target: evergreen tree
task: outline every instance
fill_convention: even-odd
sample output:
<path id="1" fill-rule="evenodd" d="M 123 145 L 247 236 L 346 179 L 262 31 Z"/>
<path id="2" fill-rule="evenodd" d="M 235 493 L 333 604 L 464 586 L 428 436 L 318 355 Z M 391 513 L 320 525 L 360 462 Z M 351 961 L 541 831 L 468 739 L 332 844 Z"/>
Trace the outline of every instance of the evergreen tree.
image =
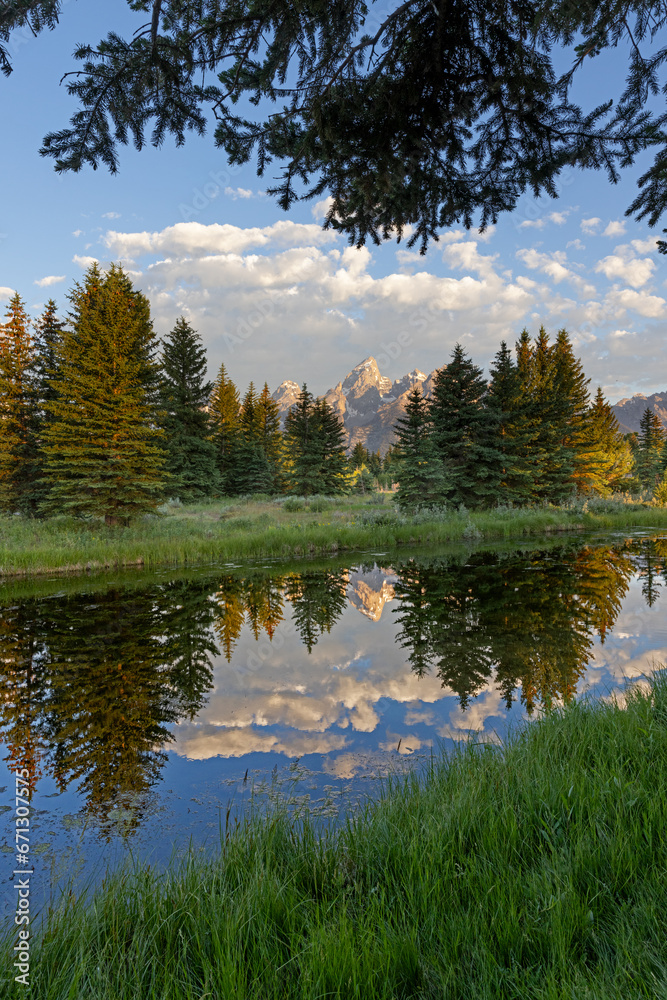
<path id="1" fill-rule="evenodd" d="M 398 453 L 398 448 L 394 445 L 390 445 L 382 460 L 382 480 L 385 488 L 390 488 L 395 481 L 397 470 L 399 464 Z"/>
<path id="2" fill-rule="evenodd" d="M 162 423 L 166 438 L 166 470 L 169 476 L 169 487 L 177 497 L 188 500 L 208 495 L 215 491 L 218 484 L 215 447 L 210 439 L 211 433 L 209 416 L 205 409 L 213 384 L 205 381 L 206 367 L 206 353 L 199 336 L 182 316 L 162 344 L 162 376 L 161 395 Z"/>
<path id="3" fill-rule="evenodd" d="M 246 494 L 270 492 L 273 486 L 273 479 L 263 445 L 262 416 L 253 381 L 251 381 L 240 408 L 240 427 L 241 439 L 238 451 L 234 486 L 237 493 Z"/>
<path id="4" fill-rule="evenodd" d="M 269 493 L 273 490 L 273 477 L 266 457 L 262 449 L 257 442 L 243 439 L 239 445 L 236 457 L 236 467 L 233 493 L 240 494 Z"/>
<path id="5" fill-rule="evenodd" d="M 643 488 L 651 489 L 659 482 L 663 447 L 665 439 L 665 433 L 660 419 L 654 411 L 646 407 L 640 420 L 640 428 L 636 458 L 637 475 Z"/>
<path id="6" fill-rule="evenodd" d="M 578 395 L 581 386 L 579 382 L 580 366 L 573 357 L 566 332 L 562 331 L 556 345 L 551 345 L 546 330 L 542 327 L 533 343 L 525 329 L 516 345 L 517 364 L 532 436 L 526 454 L 533 480 L 532 499 L 559 503 L 570 493 L 574 485 L 575 449 L 569 436 L 575 413 L 579 413 L 582 403 Z"/>
<path id="7" fill-rule="evenodd" d="M 407 660 L 412 671 L 420 678 L 428 674 L 433 664 L 432 637 L 433 608 L 432 597 L 428 587 L 428 580 L 432 573 L 431 567 L 411 561 L 396 566 L 395 596 L 398 602 L 398 607 L 394 612 L 396 616 L 396 623 L 402 627 L 396 635 L 396 642 L 409 651 Z"/>
<path id="8" fill-rule="evenodd" d="M 493 415 L 492 425 L 495 429 L 496 445 L 501 457 L 501 471 L 498 490 L 498 500 L 512 504 L 524 504 L 530 500 L 533 483 L 532 467 L 529 456 L 533 435 L 531 423 L 530 400 L 524 395 L 519 369 L 512 359 L 510 350 L 503 340 L 490 369 L 491 380 L 486 398 L 486 411 Z"/>
<path id="9" fill-rule="evenodd" d="M 315 401 L 315 415 L 318 425 L 318 435 L 320 443 L 320 486 L 317 492 L 332 495 L 343 493 L 347 491 L 349 470 L 345 449 L 345 443 L 346 435 L 343 423 L 323 397 Z"/>
<path id="10" fill-rule="evenodd" d="M 460 344 L 456 344 L 449 364 L 436 372 L 429 412 L 433 425 L 435 443 L 438 453 L 450 479 L 445 498 L 451 503 L 476 506 L 496 500 L 503 460 L 495 442 L 495 427 L 491 426 L 493 416 L 483 407 L 487 388 L 481 369 L 473 364 Z"/>
<path id="11" fill-rule="evenodd" d="M 49 299 L 44 312 L 35 325 L 35 348 L 36 354 L 35 369 L 39 402 L 42 410 L 41 418 L 47 421 L 53 420 L 53 415 L 45 409 L 45 404 L 54 401 L 57 396 L 54 383 L 58 376 L 58 350 L 64 338 L 65 323 L 58 317 L 56 304 L 53 299 Z"/>
<path id="12" fill-rule="evenodd" d="M 149 789 L 156 783 L 168 756 L 163 748 L 174 739 L 169 727 L 180 718 L 180 694 L 164 654 L 170 643 L 160 611 L 161 595 L 153 589 L 127 592 L 113 586 L 95 594 L 94 602 L 85 591 L 49 604 L 46 620 L 49 648 L 47 713 L 49 741 L 53 747 L 53 773 L 61 790 L 72 782 L 85 800 L 88 813 L 104 827 L 114 826 L 119 809 L 130 829 L 138 825 Z"/>
<path id="13" fill-rule="evenodd" d="M 48 686 L 45 682 L 43 664 L 48 657 L 39 600 L 25 600 L 5 602 L 0 615 L 0 743 L 4 743 L 7 753 L 5 760 L 10 770 L 28 768 L 31 791 L 35 789 L 38 779 L 43 773 L 42 762 L 46 754 L 47 742 L 44 738 L 44 707 L 48 700 Z"/>
<path id="14" fill-rule="evenodd" d="M 329 633 L 347 606 L 347 572 L 343 570 L 333 570 L 314 573 L 304 573 L 286 578 L 285 595 L 292 607 L 292 619 L 301 640 L 310 654 L 318 639 L 325 632 Z"/>
<path id="15" fill-rule="evenodd" d="M 552 479 L 552 492 L 556 496 L 563 499 L 573 486 L 582 491 L 587 491 L 591 472 L 596 464 L 592 447 L 590 420 L 590 397 L 588 389 L 591 380 L 585 377 L 581 361 L 575 357 L 567 330 L 561 329 L 558 334 L 553 348 L 554 390 L 553 402 L 556 410 L 556 419 L 561 435 L 558 442 L 561 458 L 558 476 Z"/>
<path id="16" fill-rule="evenodd" d="M 160 630 L 162 637 L 162 655 L 169 668 L 169 682 L 173 691 L 177 692 L 180 712 L 192 721 L 205 702 L 207 694 L 214 686 L 213 666 L 215 657 L 219 656 L 219 649 L 213 640 L 212 629 L 216 611 L 211 600 L 211 585 L 209 579 L 185 580 L 177 578 L 161 585 L 158 600 L 160 611 Z"/>
<path id="17" fill-rule="evenodd" d="M 399 486 L 396 495 L 396 501 L 401 508 L 406 509 L 443 504 L 447 495 L 450 483 L 435 445 L 428 404 L 423 396 L 421 384 L 417 383 L 409 392 L 404 416 L 400 417 L 395 426 L 396 448 L 394 455 L 398 457 L 397 473 Z"/>
<path id="18" fill-rule="evenodd" d="M 332 494 L 346 492 L 348 487 L 348 467 L 345 452 L 345 432 L 343 424 L 326 401 L 322 399 L 315 400 L 304 384 L 296 404 L 289 411 L 285 424 L 285 445 L 288 462 L 287 470 L 288 486 L 291 493 L 306 496 L 319 493 Z"/>
<path id="19" fill-rule="evenodd" d="M 255 389 L 253 380 L 251 381 L 242 402 L 240 410 L 240 420 L 243 437 L 248 442 L 253 442 L 257 439 L 259 429 L 257 423 L 257 402 Z"/>
<path id="20" fill-rule="evenodd" d="M 357 441 L 351 453 L 350 458 L 351 466 L 356 469 L 359 469 L 368 462 L 368 452 L 361 441 Z"/>
<path id="21" fill-rule="evenodd" d="M 215 613 L 214 628 L 222 647 L 223 654 L 230 663 L 234 649 L 242 631 L 246 616 L 246 611 L 243 590 L 243 581 L 237 576 L 224 576 L 220 582 L 219 587 L 214 599 Z"/>
<path id="22" fill-rule="evenodd" d="M 6 512 L 20 512 L 31 517 L 37 513 L 42 490 L 39 483 L 41 470 L 38 449 L 38 392 L 35 368 L 36 359 L 34 343 L 29 328 L 29 321 L 22 298 L 17 292 L 11 299 L 6 316 L 7 322 L 0 326 L 0 419 L 2 426 L 0 437 L 0 509 Z"/>
<path id="23" fill-rule="evenodd" d="M 222 490 L 228 494 L 234 494 L 236 485 L 235 478 L 237 469 L 239 448 L 242 442 L 241 430 L 239 393 L 234 383 L 228 376 L 223 362 L 220 368 L 209 402 L 209 411 L 212 427 L 212 438 L 215 449 L 217 468 L 220 475 Z"/>
<path id="24" fill-rule="evenodd" d="M 580 488 L 593 491 L 603 496 L 608 496 L 616 490 L 623 489 L 624 480 L 632 473 L 633 461 L 630 447 L 619 430 L 618 423 L 611 407 L 604 397 L 599 386 L 595 398 L 590 408 L 588 420 L 588 442 L 587 463 L 585 474 L 580 483 Z"/>
<path id="25" fill-rule="evenodd" d="M 379 449 L 378 451 L 372 452 L 366 451 L 367 457 L 366 463 L 373 476 L 378 476 L 382 470 L 382 460 Z"/>
<path id="26" fill-rule="evenodd" d="M 314 400 L 305 383 L 297 400 L 288 413 L 285 422 L 286 451 L 289 464 L 287 470 L 288 486 L 291 493 L 305 496 L 322 492 L 320 480 L 320 461 L 321 455 L 318 437 L 318 428 L 314 410 Z"/>
<path id="27" fill-rule="evenodd" d="M 544 376 L 540 379 L 535 361 L 535 346 L 528 332 L 524 329 L 515 345 L 517 369 L 519 375 L 522 399 L 525 412 L 528 432 L 527 439 L 520 451 L 521 457 L 530 471 L 532 500 L 543 499 L 545 491 L 543 484 L 545 466 L 549 459 L 549 450 L 554 444 L 545 438 L 544 409 L 549 403 L 549 387 L 544 385 Z"/>
<path id="28" fill-rule="evenodd" d="M 147 298 L 133 289 L 130 280 L 119 266 L 113 265 L 105 276 L 94 263 L 70 295 L 71 304 L 70 325 L 57 349 L 58 379 L 52 384 L 58 396 L 46 405 L 55 418 L 44 430 L 47 475 L 51 485 L 48 509 L 86 516 L 104 516 L 107 524 L 126 523 L 131 517 L 154 510 L 164 498 L 162 433 L 156 426 L 156 392 L 158 384 L 158 367 L 153 358 L 156 345 Z"/>
<path id="29" fill-rule="evenodd" d="M 667 434 L 660 454 L 659 467 L 659 474 L 664 478 L 665 474 L 667 474 Z"/>
<path id="30" fill-rule="evenodd" d="M 62 342 L 64 335 L 65 324 L 58 316 L 55 300 L 49 299 L 44 312 L 35 325 L 35 373 L 39 415 L 39 460 L 38 507 L 45 510 L 50 489 L 46 476 L 45 459 L 43 448 L 44 428 L 53 422 L 54 415 L 49 406 L 58 397 L 54 386 L 58 378 L 58 349 Z"/>
<path id="31" fill-rule="evenodd" d="M 554 351 L 544 327 L 541 327 L 535 340 L 532 359 L 533 373 L 533 389 L 537 415 L 536 429 L 537 435 L 534 441 L 539 478 L 536 483 L 537 498 L 558 504 L 572 491 L 570 485 L 573 468 L 571 450 L 564 445 L 569 407 L 566 399 L 559 391 Z"/>
<path id="32" fill-rule="evenodd" d="M 279 406 L 272 397 L 266 381 L 256 403 L 256 420 L 260 444 L 268 464 L 272 479 L 272 489 L 277 490 L 282 489 L 284 479 L 282 470 L 284 446 L 280 425 Z"/>

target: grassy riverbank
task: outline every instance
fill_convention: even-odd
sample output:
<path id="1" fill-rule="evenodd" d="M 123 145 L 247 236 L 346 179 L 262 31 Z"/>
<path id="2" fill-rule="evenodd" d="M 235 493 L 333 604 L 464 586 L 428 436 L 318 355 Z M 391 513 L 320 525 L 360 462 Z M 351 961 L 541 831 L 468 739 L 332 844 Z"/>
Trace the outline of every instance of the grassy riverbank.
<path id="1" fill-rule="evenodd" d="M 148 868 L 113 876 L 91 899 L 71 902 L 51 915 L 44 935 L 31 945 L 32 994 L 43 1000 L 277 1000 L 435 998 L 451 1000 L 563 1000 L 622 1000 L 667 997 L 667 682 L 663 676 L 648 691 L 632 693 L 624 710 L 611 703 L 580 704 L 526 726 L 502 747 L 476 744 L 435 763 L 426 779 L 391 788 L 380 803 L 353 820 L 335 837 L 320 838 L 306 820 L 296 824 L 278 815 L 229 834 L 221 857 L 211 861 L 190 859 L 181 870 L 162 874 Z M 11 960 L 6 942 L 2 962 L 3 996 L 20 996 L 23 988 L 9 983 Z"/>
<path id="2" fill-rule="evenodd" d="M 0 577 L 136 567 L 179 567 L 242 559 L 281 558 L 322 555 L 351 550 L 389 548 L 409 544 L 439 544 L 456 540 L 506 539 L 580 529 L 607 529 L 639 527 L 667 528 L 667 509 L 620 501 L 594 501 L 562 507 L 504 508 L 481 512 L 426 511 L 412 517 L 399 515 L 388 497 L 372 496 L 368 498 L 319 499 L 304 503 L 300 509 L 291 509 L 299 504 L 259 499 L 164 508 L 160 516 L 146 517 L 127 528 L 106 526 L 101 522 L 59 517 L 42 521 L 11 517 L 0 517 Z"/>

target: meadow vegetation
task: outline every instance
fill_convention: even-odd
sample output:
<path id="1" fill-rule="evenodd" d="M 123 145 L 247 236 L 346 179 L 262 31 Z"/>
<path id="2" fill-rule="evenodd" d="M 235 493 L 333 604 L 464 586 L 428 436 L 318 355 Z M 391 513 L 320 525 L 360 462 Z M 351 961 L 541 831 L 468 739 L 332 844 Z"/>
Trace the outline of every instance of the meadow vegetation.
<path id="1" fill-rule="evenodd" d="M 188 504 L 166 504 L 154 515 L 147 515 L 126 527 L 105 524 L 103 518 L 77 518 L 64 516 L 42 519 L 13 516 L 0 516 L 0 577 L 57 573 L 71 573 L 136 566 L 149 568 L 198 566 L 230 560 L 326 556 L 339 552 L 458 541 L 501 540 L 580 529 L 655 528 L 667 527 L 667 508 L 625 495 L 613 498 L 590 498 L 555 506 L 546 504 L 523 507 L 500 506 L 486 510 L 469 511 L 464 508 L 423 508 L 413 513 L 401 513 L 391 501 L 391 493 L 364 497 L 281 497 L 272 499 L 267 495 Z"/>
<path id="2" fill-rule="evenodd" d="M 165 871 L 144 864 L 116 872 L 90 894 L 70 894 L 46 914 L 31 947 L 32 990 L 42 1000 L 195 1000 L 289 1000 L 327 998 L 511 1000 L 620 1000 L 667 997 L 667 837 L 667 679 L 658 672 L 651 683 L 636 686 L 622 701 L 577 702 L 521 727 L 502 744 L 474 741 L 432 761 L 425 774 L 388 785 L 381 799 L 325 834 L 306 813 L 291 816 L 279 809 L 221 830 L 221 850 L 213 859 L 194 852 Z M 3 996 L 17 996 L 20 988 L 10 981 L 10 931 L 3 941 Z"/>

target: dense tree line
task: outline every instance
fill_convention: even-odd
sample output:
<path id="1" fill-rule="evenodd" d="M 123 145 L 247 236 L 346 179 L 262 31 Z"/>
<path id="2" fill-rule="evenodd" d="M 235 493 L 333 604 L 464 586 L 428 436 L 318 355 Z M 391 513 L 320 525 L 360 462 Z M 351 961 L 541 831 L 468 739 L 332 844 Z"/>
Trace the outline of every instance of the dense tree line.
<path id="1" fill-rule="evenodd" d="M 125 524 L 136 515 L 153 511 L 169 497 L 191 502 L 211 497 L 278 493 L 302 495 L 366 492 L 398 482 L 397 501 L 402 508 L 445 504 L 470 507 L 562 501 L 575 493 L 604 495 L 627 489 L 667 492 L 667 443 L 659 418 L 647 408 L 638 434 L 624 437 L 600 389 L 591 400 L 589 382 L 564 329 L 552 344 L 543 328 L 534 340 L 524 330 L 512 351 L 502 342 L 487 379 L 458 344 L 448 364 L 437 370 L 431 399 L 423 398 L 419 384 L 409 394 L 406 412 L 395 427 L 397 443 L 383 458 L 357 442 L 347 459 L 343 424 L 324 399 L 314 398 L 305 383 L 281 430 L 278 408 L 266 382 L 259 392 L 252 382 L 242 397 L 222 364 L 214 382 L 208 381 L 206 353 L 199 335 L 182 316 L 162 342 L 154 334 L 148 301 L 117 264 L 103 273 L 95 263 L 70 293 L 67 318 L 60 318 L 52 299 L 38 320 L 32 324 L 19 294 L 12 297 L 0 335 L 0 511 L 36 516 L 64 513 L 86 517 L 103 517 L 109 525 Z"/>
<path id="2" fill-rule="evenodd" d="M 52 299 L 36 324 L 30 321 L 20 294 L 12 296 L 0 337 L 0 511 L 31 516 L 65 513 L 81 516 L 103 516 L 108 524 L 124 524 L 138 514 L 153 511 L 168 498 L 192 501 L 215 496 L 259 493 L 334 494 L 350 488 L 350 471 L 345 453 L 343 424 L 323 399 L 314 399 L 305 385 L 282 433 L 278 409 L 266 383 L 258 393 L 252 382 L 242 398 L 222 365 L 214 383 L 207 381 L 206 353 L 199 335 L 182 316 L 161 343 L 154 333 L 147 298 L 133 288 L 129 277 L 115 264 L 105 273 L 94 263 L 69 295 L 70 308 L 66 321 L 59 318 Z"/>
<path id="3" fill-rule="evenodd" d="M 398 502 L 404 508 L 448 504 L 480 507 L 498 504 L 561 503 L 574 493 L 608 496 L 617 491 L 660 488 L 667 471 L 667 443 L 659 418 L 647 408 L 634 449 L 619 429 L 614 413 L 599 388 L 592 400 L 581 362 L 575 357 L 567 331 L 561 330 L 552 344 L 543 327 L 534 340 L 524 329 L 515 346 L 514 357 L 504 341 L 492 362 L 489 381 L 458 343 L 448 364 L 436 372 L 431 399 L 424 399 L 419 384 L 410 392 L 405 415 L 397 422 Z"/>

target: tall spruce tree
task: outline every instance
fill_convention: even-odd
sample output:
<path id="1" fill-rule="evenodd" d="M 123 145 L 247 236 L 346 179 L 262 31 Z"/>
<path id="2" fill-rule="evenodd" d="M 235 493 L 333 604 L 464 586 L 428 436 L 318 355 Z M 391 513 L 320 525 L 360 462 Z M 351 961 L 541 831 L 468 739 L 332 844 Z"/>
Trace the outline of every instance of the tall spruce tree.
<path id="1" fill-rule="evenodd" d="M 205 350 L 199 337 L 184 317 L 180 317 L 172 330 L 162 342 L 161 422 L 164 429 L 167 454 L 166 468 L 169 478 L 169 490 L 182 499 L 192 500 L 214 493 L 219 486 L 215 447 L 211 439 L 210 420 L 206 408 L 213 385 L 205 380 L 207 363 Z"/>
<path id="2" fill-rule="evenodd" d="M 35 346 L 29 328 L 29 321 L 22 298 L 17 292 L 11 299 L 6 315 L 7 323 L 0 325 L 0 419 L 2 426 L 0 437 L 0 509 L 6 512 L 18 512 L 33 517 L 38 511 L 41 494 L 40 477 L 41 472 L 38 448 L 39 417 Z"/>
<path id="3" fill-rule="evenodd" d="M 345 429 L 342 421 L 323 397 L 315 401 L 315 416 L 318 423 L 318 435 L 320 442 L 320 486 L 317 492 L 332 495 L 348 492 L 349 467 L 345 451 Z"/>
<path id="4" fill-rule="evenodd" d="M 254 383 L 251 381 L 241 406 L 240 413 L 241 442 L 239 446 L 235 483 L 236 492 L 246 494 L 271 492 L 273 479 L 267 458 L 264 450 L 261 423 L 261 414 Z"/>
<path id="5" fill-rule="evenodd" d="M 287 470 L 288 489 L 291 493 L 306 496 L 319 493 L 333 494 L 346 492 L 348 487 L 348 465 L 344 448 L 345 432 L 342 423 L 326 401 L 322 399 L 314 400 L 305 383 L 296 403 L 288 413 L 285 424 L 285 445 L 287 457 Z"/>
<path id="6" fill-rule="evenodd" d="M 660 454 L 659 471 L 660 475 L 664 477 L 667 472 L 667 435 Z"/>
<path id="7" fill-rule="evenodd" d="M 635 457 L 637 475 L 643 488 L 650 489 L 654 488 L 659 481 L 660 477 L 662 451 L 665 439 L 665 433 L 659 417 L 650 407 L 646 407 L 640 420 L 640 428 L 638 442 L 639 447 Z"/>
<path id="8" fill-rule="evenodd" d="M 535 485 L 538 500 L 558 503 L 572 491 L 568 486 L 572 472 L 572 452 L 564 444 L 569 407 L 565 398 L 559 394 L 554 357 L 554 351 L 545 328 L 541 327 L 535 340 L 532 354 L 533 390 L 537 416 L 536 425 L 537 433 L 533 443 L 539 475 Z"/>
<path id="9" fill-rule="evenodd" d="M 395 454 L 399 461 L 397 474 L 398 486 L 396 501 L 402 509 L 414 509 L 418 507 L 439 505 L 445 502 L 450 484 L 435 444 L 428 403 L 423 395 L 421 384 L 417 383 L 409 392 L 404 415 L 398 419 L 395 428 L 396 449 Z"/>
<path id="10" fill-rule="evenodd" d="M 36 354 L 35 369 L 40 406 L 43 410 L 43 418 L 48 421 L 52 420 L 52 415 L 44 409 L 44 403 L 55 400 L 57 395 L 54 385 L 58 372 L 58 348 L 64 338 L 65 322 L 59 318 L 56 304 L 53 299 L 49 299 L 43 314 L 35 324 L 35 348 Z"/>
<path id="11" fill-rule="evenodd" d="M 257 426 L 262 449 L 266 458 L 272 478 L 272 490 L 281 490 L 284 485 L 283 465 L 284 451 L 283 437 L 280 426 L 279 406 L 271 396 L 268 384 L 265 382 L 262 391 L 257 399 Z"/>
<path id="12" fill-rule="evenodd" d="M 53 385 L 58 397 L 46 405 L 55 418 L 44 430 L 47 475 L 51 485 L 47 508 L 82 516 L 103 516 L 108 525 L 125 524 L 133 517 L 154 510 L 164 498 L 164 454 L 161 445 L 162 433 L 156 425 L 156 396 L 158 384 L 158 367 L 154 359 L 156 345 L 147 298 L 135 290 L 121 267 L 114 264 L 105 275 L 94 263 L 69 296 L 72 307 L 67 331 L 57 349 L 58 378 Z"/>
<path id="13" fill-rule="evenodd" d="M 291 493 L 305 496 L 321 492 L 320 474 L 320 450 L 318 438 L 318 427 L 314 409 L 314 399 L 304 383 L 296 403 L 288 412 L 285 422 L 285 442 L 288 461 L 287 472 L 288 488 Z"/>
<path id="14" fill-rule="evenodd" d="M 562 358 L 556 363 L 554 347 L 542 326 L 533 342 L 525 329 L 516 345 L 517 365 L 532 435 L 527 455 L 533 480 L 532 499 L 559 503 L 572 490 L 573 453 L 566 440 L 570 404 L 564 392 L 567 368 Z"/>
<path id="15" fill-rule="evenodd" d="M 433 425 L 435 443 L 438 453 L 450 479 L 446 497 L 449 502 L 473 507 L 491 503 L 497 500 L 502 461 L 494 439 L 495 428 L 490 426 L 491 417 L 483 405 L 487 387 L 481 369 L 474 364 L 460 344 L 455 344 L 449 364 L 436 372 L 429 412 Z"/>
<path id="16" fill-rule="evenodd" d="M 533 437 L 530 402 L 522 390 L 522 379 L 517 364 L 513 361 L 510 350 L 503 340 L 490 369 L 491 380 L 485 402 L 487 411 L 493 418 L 491 422 L 496 438 L 496 446 L 501 457 L 498 496 L 500 501 L 512 504 L 524 504 L 530 501 L 533 483 L 533 472 L 529 456 Z"/>
<path id="17" fill-rule="evenodd" d="M 588 414 L 588 442 L 586 476 L 581 488 L 607 497 L 615 491 L 623 489 L 623 482 L 632 473 L 633 461 L 630 447 L 621 433 L 615 416 L 611 407 L 604 397 L 599 386 Z"/>
<path id="18" fill-rule="evenodd" d="M 43 314 L 35 324 L 35 373 L 39 415 L 39 456 L 38 507 L 44 510 L 50 489 L 46 475 L 45 456 L 43 448 L 45 428 L 52 423 L 55 418 L 48 404 L 54 402 L 57 397 L 55 386 L 58 376 L 58 348 L 64 337 L 65 323 L 58 316 L 56 303 L 53 299 L 49 299 Z"/>
<path id="19" fill-rule="evenodd" d="M 585 493 L 589 488 L 589 481 L 595 461 L 591 437 L 589 379 L 585 375 L 581 361 L 575 357 L 567 331 L 562 329 L 558 332 L 552 355 L 554 374 L 554 404 L 558 423 L 562 435 L 558 441 L 562 462 L 557 475 L 552 482 L 552 489 L 556 498 L 563 498 L 574 488 Z"/>
<path id="20" fill-rule="evenodd" d="M 229 495 L 237 492 L 236 483 L 239 449 L 242 442 L 240 416 L 240 401 L 237 387 L 227 374 L 224 362 L 220 367 L 209 401 L 209 411 L 212 427 L 212 439 L 215 450 L 217 468 L 219 473 L 223 492 Z"/>

